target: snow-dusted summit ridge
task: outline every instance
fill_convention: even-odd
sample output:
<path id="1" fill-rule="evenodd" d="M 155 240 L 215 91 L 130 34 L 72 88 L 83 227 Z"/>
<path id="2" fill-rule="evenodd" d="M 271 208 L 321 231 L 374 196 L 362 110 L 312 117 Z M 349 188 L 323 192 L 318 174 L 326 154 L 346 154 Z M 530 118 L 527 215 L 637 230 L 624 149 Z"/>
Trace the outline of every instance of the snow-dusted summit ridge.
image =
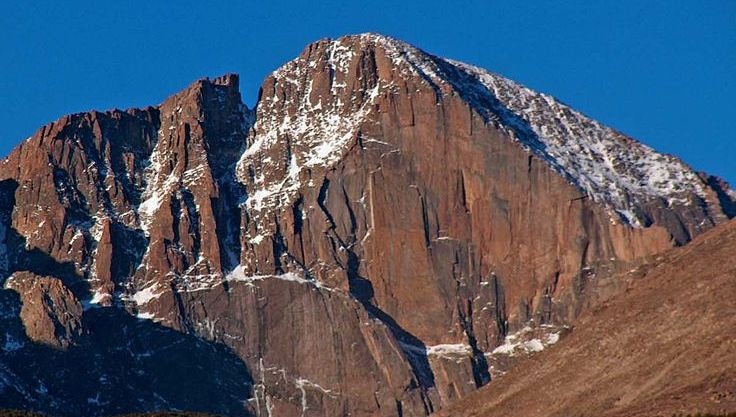
<path id="1" fill-rule="evenodd" d="M 275 163 L 266 156 L 269 148 L 288 137 L 291 148 L 298 150 L 284 159 L 283 175 L 274 178 L 261 175 L 256 177 L 246 205 L 257 213 L 266 207 L 287 203 L 301 185 L 300 173 L 304 168 L 329 167 L 338 161 L 354 140 L 361 124 L 382 94 L 390 92 L 394 84 L 388 77 L 381 77 L 365 91 L 346 91 L 350 88 L 344 82 L 360 50 L 379 48 L 391 59 L 395 71 L 403 77 L 417 77 L 432 86 L 440 97 L 453 92 L 459 94 L 486 120 L 504 131 L 570 182 L 635 228 L 644 224 L 642 205 L 653 199 L 660 199 L 668 204 L 692 205 L 692 198 L 705 198 L 705 184 L 693 170 L 675 157 L 662 154 L 574 110 L 548 95 L 536 92 L 504 77 L 474 66 L 432 55 L 401 41 L 382 35 L 367 33 L 328 41 L 326 62 L 335 77 L 330 89 L 333 97 L 314 99 L 312 90 L 318 63 L 302 56 L 284 65 L 272 74 L 277 89 L 293 93 L 268 95 L 259 103 L 254 136 L 240 161 L 242 173 L 247 165 Z M 284 98 L 299 101 L 294 103 L 277 103 Z M 284 111 L 290 104 L 296 111 Z"/>
<path id="2" fill-rule="evenodd" d="M 636 208 L 648 200 L 662 198 L 669 204 L 690 204 L 693 194 L 705 199 L 706 194 L 704 181 L 693 170 L 674 156 L 661 154 L 649 147 L 615 130 L 587 117 L 548 95 L 539 93 L 501 76 L 477 67 L 454 61 L 447 61 L 464 71 L 484 86 L 502 105 L 489 110 L 499 115 L 501 122 L 513 137 L 571 182 L 586 192 L 588 196 L 616 212 L 631 225 L 637 227 L 642 225 Z"/>

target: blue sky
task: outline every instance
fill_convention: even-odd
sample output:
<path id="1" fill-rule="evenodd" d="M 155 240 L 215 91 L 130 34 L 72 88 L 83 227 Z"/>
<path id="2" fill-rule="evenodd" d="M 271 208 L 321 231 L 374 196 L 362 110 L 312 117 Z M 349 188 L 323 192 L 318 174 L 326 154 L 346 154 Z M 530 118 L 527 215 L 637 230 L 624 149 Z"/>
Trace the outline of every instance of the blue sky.
<path id="1" fill-rule="evenodd" d="M 297 55 L 306 44 L 320 38 L 370 31 L 379 32 L 408 41 L 429 52 L 482 66 L 540 91 L 554 95 L 571 106 L 658 149 L 679 156 L 694 167 L 736 181 L 736 1 L 599 1 L 455 1 L 322 1 L 318 2 L 286 1 L 250 2 L 133 2 L 5 2 L 0 20 L 0 154 L 4 155 L 43 124 L 69 113 L 156 104 L 196 79 L 231 72 L 240 73 L 244 101 L 251 107 L 266 74 Z"/>

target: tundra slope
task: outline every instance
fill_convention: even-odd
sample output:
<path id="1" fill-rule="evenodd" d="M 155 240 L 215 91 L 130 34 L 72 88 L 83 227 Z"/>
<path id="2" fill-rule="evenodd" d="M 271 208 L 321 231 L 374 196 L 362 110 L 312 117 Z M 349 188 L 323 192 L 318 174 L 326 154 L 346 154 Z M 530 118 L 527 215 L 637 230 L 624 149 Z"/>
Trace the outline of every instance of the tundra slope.
<path id="1" fill-rule="evenodd" d="M 732 221 L 698 237 L 687 246 L 666 252 L 650 263 L 611 279 L 621 281 L 626 288 L 621 294 L 606 300 L 581 315 L 571 335 L 551 349 L 519 363 L 512 371 L 477 392 L 441 411 L 437 416 L 461 417 L 502 415 L 507 416 L 662 416 L 708 414 L 723 415 L 736 409 L 736 310 L 733 302 L 736 292 L 736 222 Z"/>
<path id="2" fill-rule="evenodd" d="M 490 382 L 495 349 L 528 328 L 557 329 L 577 317 L 598 272 L 618 269 L 688 240 L 734 215 L 734 194 L 723 181 L 697 174 L 676 158 L 664 156 L 546 96 L 480 69 L 434 56 L 397 40 L 372 33 L 318 41 L 265 79 L 254 111 L 242 104 L 236 75 L 200 80 L 155 108 L 75 114 L 45 126 L 11 153 L 0 165 L 4 272 L 11 320 L 23 320 L 25 335 L 8 323 L 2 365 L 7 403 L 65 415 L 149 410 L 166 406 L 234 414 L 327 416 L 340 415 L 426 415 Z M 131 364 L 122 371 L 106 369 L 102 346 L 116 342 L 118 334 L 106 338 L 98 322 L 124 320 L 124 332 L 162 333 L 176 344 L 211 361 L 240 359 L 244 369 L 223 369 L 216 390 L 225 399 L 214 405 L 180 391 L 146 386 L 152 397 L 120 396 L 114 384 L 96 384 L 95 373 L 120 382 L 131 369 L 156 375 L 162 369 L 138 362 L 157 353 L 130 347 L 114 360 Z M 82 349 L 97 349 L 99 356 L 76 396 L 42 369 L 30 374 L 16 357 L 32 363 L 39 343 L 58 349 L 59 358 Z"/>

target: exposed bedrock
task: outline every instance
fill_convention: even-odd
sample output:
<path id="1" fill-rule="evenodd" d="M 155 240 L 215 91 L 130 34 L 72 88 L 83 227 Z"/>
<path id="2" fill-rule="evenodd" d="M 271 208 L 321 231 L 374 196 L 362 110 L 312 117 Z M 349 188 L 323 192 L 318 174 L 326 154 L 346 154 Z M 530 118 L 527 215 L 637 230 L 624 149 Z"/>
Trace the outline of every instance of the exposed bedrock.
<path id="1" fill-rule="evenodd" d="M 326 416 L 423 416 L 487 384 L 495 375 L 493 351 L 510 352 L 510 341 L 540 329 L 556 329 L 543 343 L 552 343 L 582 310 L 622 288 L 603 278 L 696 236 L 733 216 L 736 194 L 721 180 L 696 173 L 676 158 L 664 156 L 554 100 L 487 71 L 434 56 L 390 38 L 369 34 L 312 43 L 302 54 L 267 77 L 253 111 L 242 104 L 236 75 L 201 80 L 155 107 L 74 114 L 47 125 L 17 147 L 0 165 L 0 264 L 6 289 L 17 294 L 17 309 L 3 320 L 21 320 L 25 335 L 9 332 L 0 367 L 22 354 L 28 363 L 49 363 L 36 356 L 38 346 L 76 355 L 88 348 L 100 353 L 100 323 L 125 322 L 122 328 L 157 342 L 131 355 L 162 355 L 175 343 L 177 358 L 190 352 L 208 364 L 223 359 L 231 368 L 216 367 L 223 407 L 208 410 L 236 414 Z M 206 402 L 169 392 L 163 399 L 136 397 L 137 389 L 154 393 L 142 378 L 132 378 L 129 404 L 111 390 L 87 391 L 94 401 L 63 402 L 68 412 L 89 415 L 191 405 L 206 411 Z M 26 402 L 41 411 L 59 412 L 52 400 L 66 395 L 59 384 L 44 381 L 45 391 L 27 388 L 51 376 L 42 373 L 8 376 L 13 383 L 0 382 L 0 393 L 14 391 L 12 406 Z M 122 382 L 133 369 L 164 379 L 165 369 L 127 357 L 129 369 L 111 369 L 108 378 Z M 523 348 L 532 352 L 545 345 L 533 338 Z M 110 341 L 126 338 L 115 332 Z"/>

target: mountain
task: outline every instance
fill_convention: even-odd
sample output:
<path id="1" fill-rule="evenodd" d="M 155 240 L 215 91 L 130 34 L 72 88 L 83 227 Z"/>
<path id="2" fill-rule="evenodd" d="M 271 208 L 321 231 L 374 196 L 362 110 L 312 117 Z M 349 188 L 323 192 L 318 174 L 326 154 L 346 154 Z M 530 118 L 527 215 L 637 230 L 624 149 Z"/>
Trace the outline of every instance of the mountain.
<path id="1" fill-rule="evenodd" d="M 400 41 L 374 33 L 317 41 L 265 79 L 254 110 L 242 104 L 236 75 L 200 80 L 156 107 L 73 114 L 41 128 L 0 163 L 0 268 L 4 277 L 3 319 L 0 323 L 0 406 L 31 409 L 63 416 L 183 409 L 232 415 L 373 416 L 425 416 L 473 392 L 513 366 L 512 351 L 537 352 L 565 337 L 578 316 L 602 297 L 618 292 L 620 285 L 599 286 L 600 278 L 625 271 L 674 246 L 682 245 L 736 215 L 736 194 L 722 180 L 695 172 L 676 158 L 659 153 L 555 100 L 488 71 L 428 54 Z"/>
<path id="2" fill-rule="evenodd" d="M 627 283 L 625 292 L 582 314 L 568 337 L 553 348 L 518 364 L 512 371 L 477 392 L 441 411 L 437 416 L 585 416 L 662 416 L 708 414 L 723 415 L 736 409 L 736 347 L 733 337 L 736 333 L 736 311 L 733 300 L 736 293 L 736 222 L 732 222 L 699 236 L 687 246 L 667 252 L 651 263 L 613 278 Z M 544 387 L 532 391 L 528 387 Z"/>

